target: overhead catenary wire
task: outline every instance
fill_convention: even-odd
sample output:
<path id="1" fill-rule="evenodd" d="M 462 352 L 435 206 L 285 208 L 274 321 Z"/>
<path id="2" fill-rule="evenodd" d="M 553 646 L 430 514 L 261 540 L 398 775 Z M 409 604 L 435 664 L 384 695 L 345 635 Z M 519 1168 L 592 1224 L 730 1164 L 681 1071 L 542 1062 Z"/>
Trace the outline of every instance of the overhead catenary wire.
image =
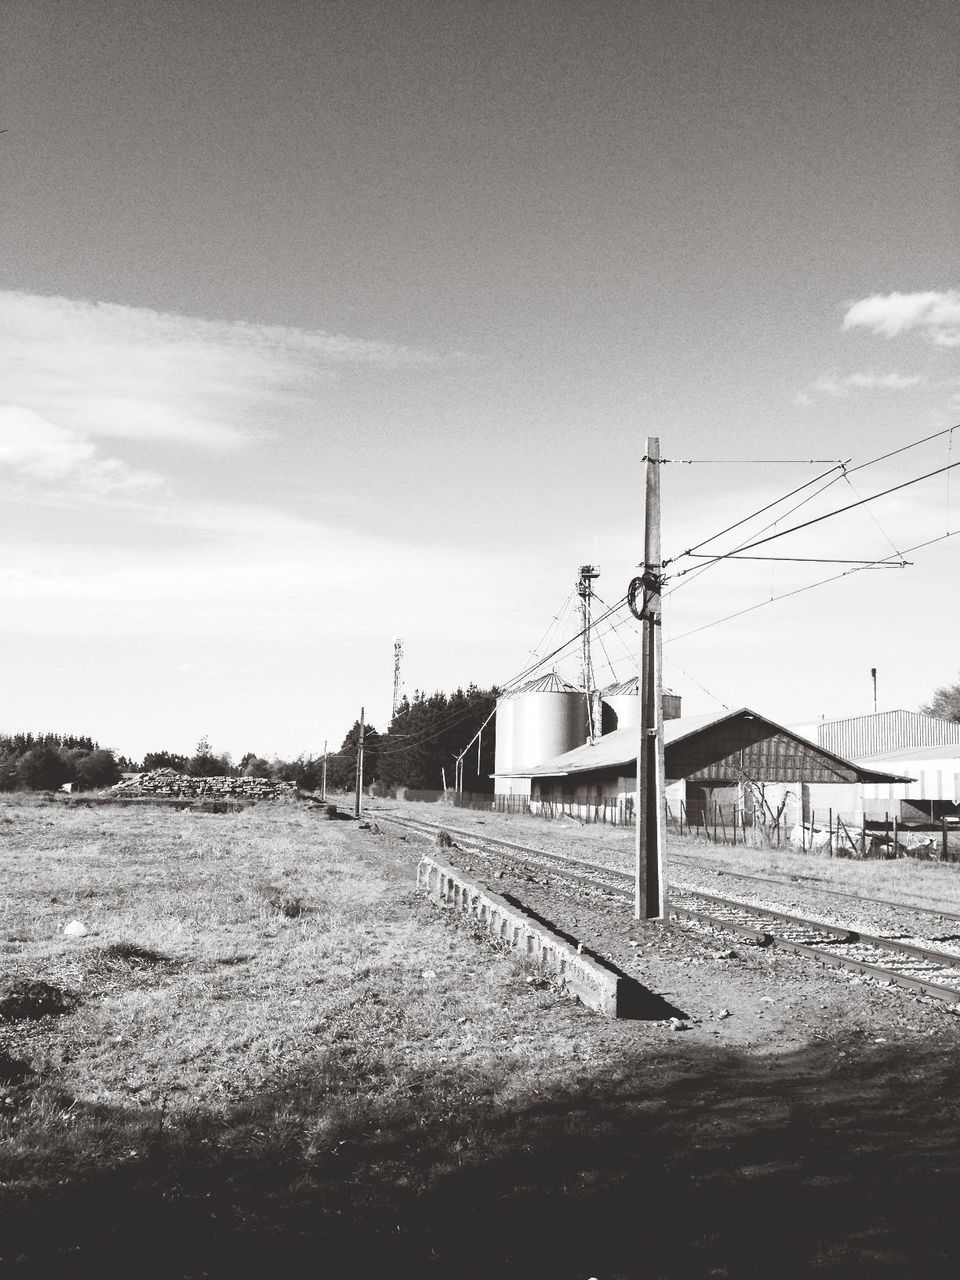
<path id="1" fill-rule="evenodd" d="M 665 645 L 679 641 L 723 623 L 744 616 L 772 603 L 790 598 L 820 586 L 829 584 L 856 573 L 882 566 L 875 564 L 866 564 L 852 567 L 842 572 L 770 598 L 677 635 L 664 639 Z M 960 529 L 948 532 L 905 549 L 903 554 L 911 554 L 946 539 L 960 534 Z"/>
<path id="2" fill-rule="evenodd" d="M 782 520 L 843 478 L 853 474 L 947 435 L 952 439 L 952 433 L 959 428 L 956 424 L 913 441 L 851 467 L 847 466 L 850 459 L 844 460 L 821 475 L 816 477 L 779 498 L 769 503 L 675 556 L 663 561 L 664 566 L 684 557 L 739 527 L 828 476 L 833 471 L 840 472 L 813 494 L 806 498 L 789 511 L 778 516 L 777 521 L 767 525 L 759 532 L 764 532 L 774 524 Z M 698 566 L 698 571 L 704 571 L 709 566 Z M 735 550 L 742 549 L 746 544 L 745 540 Z"/>
<path id="3" fill-rule="evenodd" d="M 960 465 L 959 461 L 936 469 L 905 481 L 874 494 L 775 533 L 740 546 L 737 551 L 746 551 L 786 536 L 867 504 L 881 498 L 942 474 Z M 710 563 L 719 562 L 727 558 L 727 554 L 718 554 Z M 683 570 L 675 576 L 680 579 L 693 570 Z"/>
<path id="4" fill-rule="evenodd" d="M 718 559 L 731 560 L 759 561 L 789 563 L 831 563 L 854 564 L 865 566 L 873 566 L 904 567 L 909 562 L 901 561 L 895 564 L 890 564 L 890 557 L 871 560 L 822 557 L 760 556 L 742 555 L 736 552 L 731 552 L 719 557 L 705 553 L 691 553 L 695 556 L 713 561 Z M 899 558 L 900 552 L 895 549 L 894 554 Z"/>

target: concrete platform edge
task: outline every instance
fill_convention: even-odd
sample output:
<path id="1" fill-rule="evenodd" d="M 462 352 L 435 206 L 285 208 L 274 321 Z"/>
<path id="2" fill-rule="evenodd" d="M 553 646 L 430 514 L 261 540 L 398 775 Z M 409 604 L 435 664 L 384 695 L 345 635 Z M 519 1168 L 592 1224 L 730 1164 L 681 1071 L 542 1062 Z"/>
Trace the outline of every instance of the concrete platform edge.
<path id="1" fill-rule="evenodd" d="M 417 871 L 417 888 L 426 891 L 435 902 L 448 904 L 483 924 L 491 935 L 543 966 L 545 970 L 558 977 L 564 988 L 579 998 L 584 1005 L 608 1017 L 616 1017 L 620 1015 L 621 976 L 601 961 L 579 952 L 575 946 L 551 931 L 548 927 L 505 899 L 465 872 L 426 853 L 421 859 Z"/>

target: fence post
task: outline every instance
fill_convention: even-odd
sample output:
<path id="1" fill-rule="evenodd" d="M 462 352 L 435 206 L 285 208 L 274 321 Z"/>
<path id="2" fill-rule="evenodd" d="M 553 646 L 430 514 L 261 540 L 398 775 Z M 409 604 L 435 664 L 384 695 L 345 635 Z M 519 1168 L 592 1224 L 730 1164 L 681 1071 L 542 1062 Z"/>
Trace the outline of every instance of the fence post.
<path id="1" fill-rule="evenodd" d="M 722 805 L 718 805 L 721 828 L 723 833 L 723 838 L 725 845 L 727 842 L 726 830 L 722 810 Z"/>
<path id="2" fill-rule="evenodd" d="M 833 839 L 833 811 L 831 806 L 828 811 L 828 848 L 829 856 L 833 856 L 834 852 Z"/>
<path id="3" fill-rule="evenodd" d="M 893 847 L 895 856 L 899 857 L 898 846 L 898 817 L 895 812 L 893 819 Z"/>
<path id="4" fill-rule="evenodd" d="M 718 802 L 714 801 L 713 842 L 717 843 Z"/>
<path id="5" fill-rule="evenodd" d="M 684 832 L 685 803 L 682 799 L 680 802 L 680 835 L 683 836 Z"/>
<path id="6" fill-rule="evenodd" d="M 948 838 L 946 817 L 942 817 L 942 852 L 941 857 L 943 862 L 948 861 Z"/>

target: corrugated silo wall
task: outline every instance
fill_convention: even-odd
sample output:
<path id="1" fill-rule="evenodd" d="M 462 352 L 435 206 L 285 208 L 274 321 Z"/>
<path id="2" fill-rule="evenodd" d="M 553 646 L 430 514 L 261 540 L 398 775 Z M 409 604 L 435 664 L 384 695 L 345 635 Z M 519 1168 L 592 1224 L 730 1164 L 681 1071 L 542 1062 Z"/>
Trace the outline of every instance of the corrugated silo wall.
<path id="1" fill-rule="evenodd" d="M 514 755 L 514 726 L 515 698 L 507 697 L 498 702 L 495 719 L 495 773 L 500 774 L 507 773 L 515 766 Z"/>
<path id="2" fill-rule="evenodd" d="M 583 695 L 575 692 L 533 691 L 519 695 L 514 701 L 513 739 L 514 755 L 511 768 L 525 768 L 541 764 L 584 743 L 587 735 L 586 708 Z"/>
<path id="3" fill-rule="evenodd" d="M 639 727 L 641 712 L 641 698 L 636 694 L 620 694 L 618 695 L 611 695 L 603 699 L 604 706 L 608 707 L 616 717 L 615 729 Z"/>

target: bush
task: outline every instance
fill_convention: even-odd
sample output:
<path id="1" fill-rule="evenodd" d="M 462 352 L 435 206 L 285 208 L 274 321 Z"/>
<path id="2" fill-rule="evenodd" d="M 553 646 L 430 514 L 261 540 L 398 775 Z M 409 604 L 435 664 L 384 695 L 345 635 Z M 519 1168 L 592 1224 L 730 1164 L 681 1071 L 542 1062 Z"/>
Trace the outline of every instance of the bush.
<path id="1" fill-rule="evenodd" d="M 33 790 L 57 790 L 72 777 L 70 766 L 57 749 L 49 747 L 37 747 L 28 751 L 20 758 L 17 768 L 17 779 L 20 786 Z"/>

